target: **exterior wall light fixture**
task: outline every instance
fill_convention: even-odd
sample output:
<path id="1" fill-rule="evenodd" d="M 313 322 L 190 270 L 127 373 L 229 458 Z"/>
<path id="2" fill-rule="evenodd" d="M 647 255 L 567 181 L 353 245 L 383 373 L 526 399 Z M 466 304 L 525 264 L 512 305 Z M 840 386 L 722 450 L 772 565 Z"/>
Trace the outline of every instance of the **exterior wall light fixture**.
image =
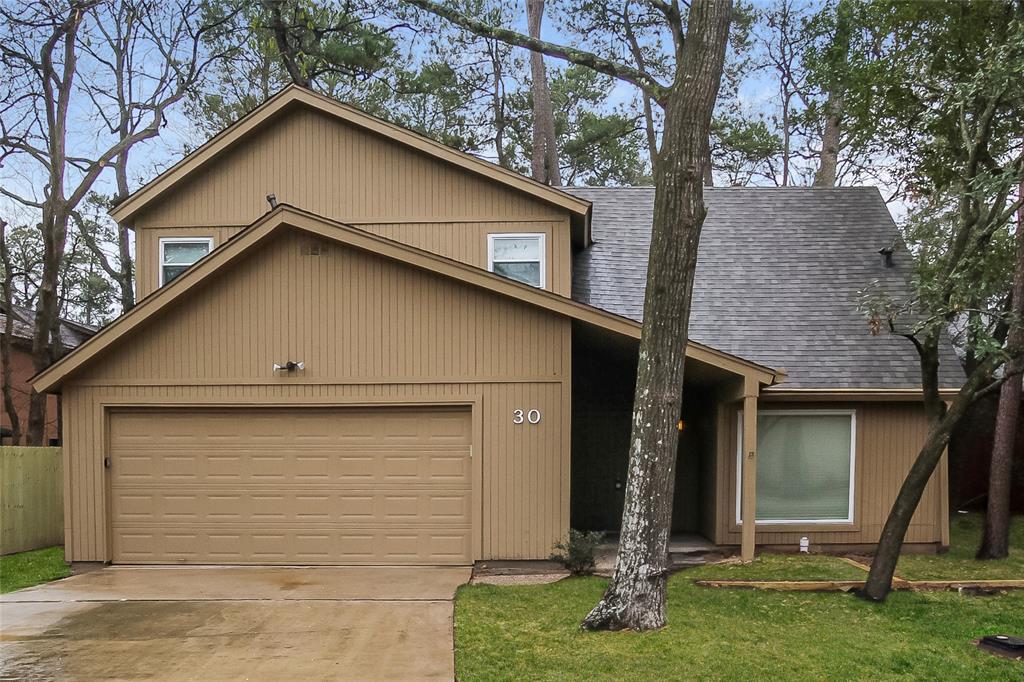
<path id="1" fill-rule="evenodd" d="M 292 372 L 305 369 L 305 365 L 303 361 L 289 361 L 284 364 L 273 363 L 273 371 L 277 372 L 281 371 Z"/>

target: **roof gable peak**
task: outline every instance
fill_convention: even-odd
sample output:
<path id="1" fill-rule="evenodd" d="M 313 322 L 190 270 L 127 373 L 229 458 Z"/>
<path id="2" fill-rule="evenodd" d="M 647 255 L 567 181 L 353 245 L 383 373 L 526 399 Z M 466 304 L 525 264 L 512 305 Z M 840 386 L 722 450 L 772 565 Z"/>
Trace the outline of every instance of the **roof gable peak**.
<path id="1" fill-rule="evenodd" d="M 350 105 L 293 84 L 286 87 L 135 192 L 110 211 L 111 216 L 120 223 L 127 223 L 144 208 L 151 205 L 185 180 L 208 166 L 223 153 L 239 144 L 279 116 L 296 107 L 301 107 L 318 112 L 351 125 L 369 134 L 379 136 L 433 158 L 525 194 L 566 211 L 588 232 L 590 201 L 538 182 L 473 155 L 453 149 L 413 131 L 375 117 Z"/>

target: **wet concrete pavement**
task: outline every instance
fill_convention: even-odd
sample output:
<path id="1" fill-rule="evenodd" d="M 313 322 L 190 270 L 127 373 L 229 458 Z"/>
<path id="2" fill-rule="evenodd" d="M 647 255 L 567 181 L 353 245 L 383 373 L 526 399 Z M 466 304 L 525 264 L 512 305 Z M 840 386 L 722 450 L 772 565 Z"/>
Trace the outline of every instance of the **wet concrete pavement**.
<path id="1" fill-rule="evenodd" d="M 469 568 L 117 568 L 111 568 L 0 596 L 0 679 L 284 680 L 288 679 L 413 680 L 453 679 L 452 600 L 456 587 L 469 579 Z"/>

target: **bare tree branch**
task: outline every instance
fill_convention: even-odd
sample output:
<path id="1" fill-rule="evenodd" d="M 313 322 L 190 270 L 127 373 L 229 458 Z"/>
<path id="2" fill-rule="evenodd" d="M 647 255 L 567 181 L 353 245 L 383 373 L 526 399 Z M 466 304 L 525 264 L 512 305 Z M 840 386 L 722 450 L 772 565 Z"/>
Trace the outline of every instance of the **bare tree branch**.
<path id="1" fill-rule="evenodd" d="M 446 19 L 454 24 L 479 35 L 504 42 L 583 66 L 635 85 L 656 102 L 663 106 L 667 95 L 667 87 L 661 83 L 651 74 L 619 62 L 605 58 L 591 52 L 538 39 L 504 28 L 492 26 L 432 0 L 402 0 L 407 3 Z"/>

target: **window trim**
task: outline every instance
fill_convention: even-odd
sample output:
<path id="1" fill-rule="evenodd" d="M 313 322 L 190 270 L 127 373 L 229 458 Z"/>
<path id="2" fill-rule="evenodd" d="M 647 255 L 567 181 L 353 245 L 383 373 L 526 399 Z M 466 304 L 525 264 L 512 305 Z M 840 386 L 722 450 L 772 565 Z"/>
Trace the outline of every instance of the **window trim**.
<path id="1" fill-rule="evenodd" d="M 848 513 L 846 519 L 803 519 L 797 520 L 775 519 L 756 519 L 755 509 L 755 527 L 776 525 L 787 526 L 812 525 L 851 525 L 855 523 L 856 457 L 857 414 L 855 409 L 831 409 L 809 410 L 785 409 L 769 410 L 758 410 L 758 415 L 793 416 L 850 416 L 850 470 L 848 500 Z M 737 446 L 736 453 L 735 522 L 737 526 L 742 526 L 741 509 L 742 496 L 743 436 L 743 409 L 737 413 Z"/>
<path id="2" fill-rule="evenodd" d="M 196 243 L 205 242 L 208 246 L 208 251 L 203 257 L 210 254 L 214 249 L 214 237 L 160 237 L 158 241 L 158 287 L 165 286 L 164 277 L 164 250 L 165 244 L 174 243 Z M 200 261 L 198 260 L 188 266 L 189 267 Z"/>
<path id="3" fill-rule="evenodd" d="M 540 281 L 536 288 L 546 288 L 546 264 L 547 260 L 546 241 L 546 233 L 488 233 L 487 238 L 487 268 L 489 272 L 494 272 L 494 242 L 496 239 L 515 238 L 537 238 L 539 243 L 540 260 L 539 258 Z M 535 261 L 531 260 L 502 260 L 498 262 L 504 263 L 525 262 L 531 263 Z M 524 282 L 519 282 L 528 286 L 535 286 Z"/>

